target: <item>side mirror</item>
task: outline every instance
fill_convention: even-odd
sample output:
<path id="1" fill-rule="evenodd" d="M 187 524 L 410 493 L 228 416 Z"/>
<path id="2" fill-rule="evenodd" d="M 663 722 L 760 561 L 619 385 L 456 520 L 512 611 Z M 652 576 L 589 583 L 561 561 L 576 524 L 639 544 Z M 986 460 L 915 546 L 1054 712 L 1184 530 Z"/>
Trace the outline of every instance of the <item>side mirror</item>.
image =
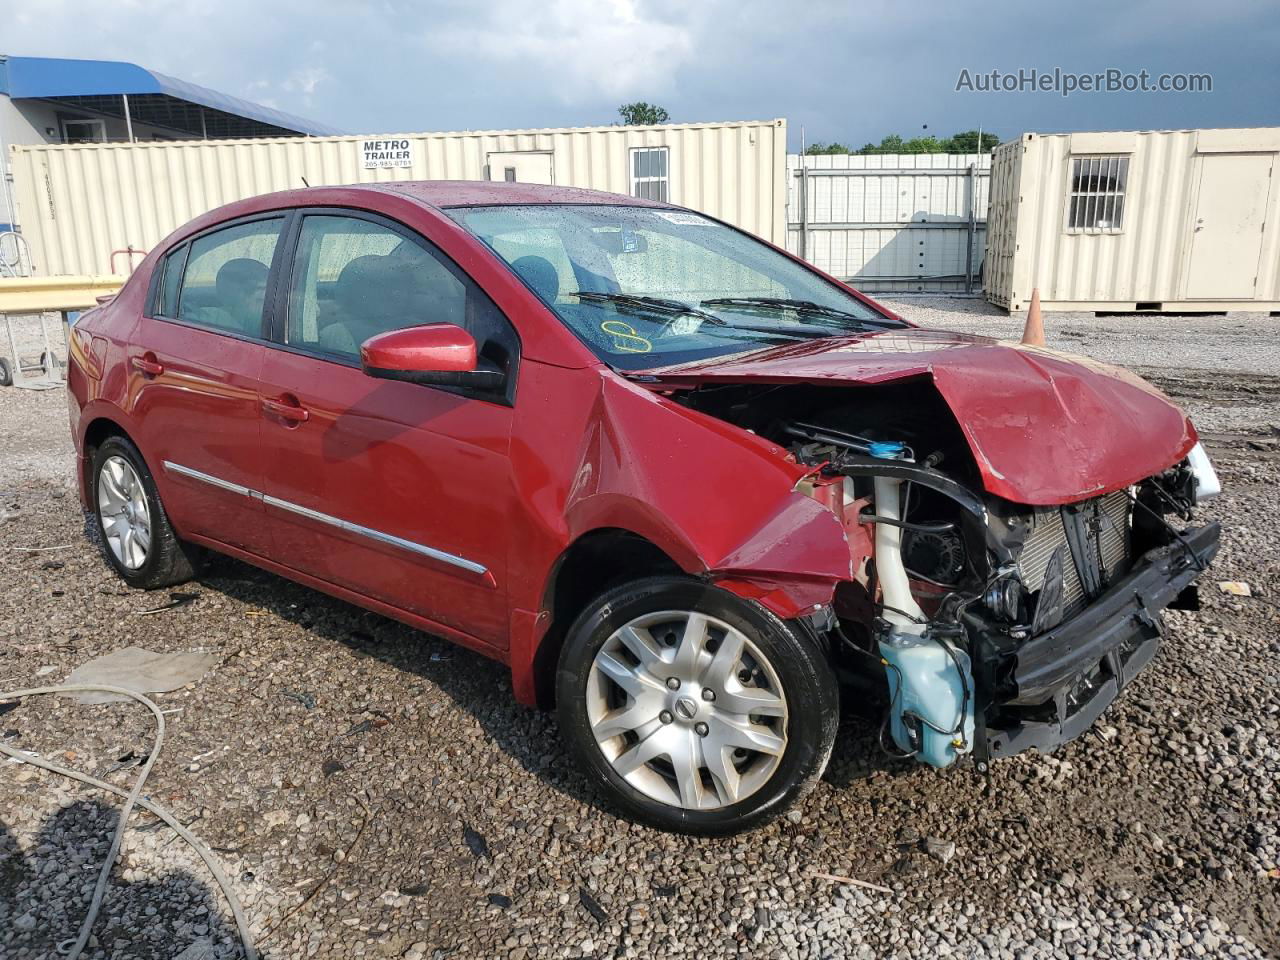
<path id="1" fill-rule="evenodd" d="M 454 324 L 435 323 L 405 328 L 376 335 L 361 344 L 361 359 L 363 372 L 370 377 L 428 385 L 469 387 L 477 389 L 499 389 L 505 381 L 505 374 L 492 363 L 478 359 L 475 340 L 466 330 Z"/>

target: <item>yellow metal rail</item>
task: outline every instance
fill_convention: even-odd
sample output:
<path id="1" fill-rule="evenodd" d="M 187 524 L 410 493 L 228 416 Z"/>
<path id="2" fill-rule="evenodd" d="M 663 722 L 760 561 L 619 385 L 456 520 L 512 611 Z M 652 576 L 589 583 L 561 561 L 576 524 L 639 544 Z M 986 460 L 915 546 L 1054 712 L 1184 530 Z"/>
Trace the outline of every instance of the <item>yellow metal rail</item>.
<path id="1" fill-rule="evenodd" d="M 116 294 L 126 278 L 117 276 L 93 276 L 66 275 L 45 277 L 0 277 L 0 314 L 26 314 L 50 311 L 85 310 L 97 305 L 97 297 Z"/>

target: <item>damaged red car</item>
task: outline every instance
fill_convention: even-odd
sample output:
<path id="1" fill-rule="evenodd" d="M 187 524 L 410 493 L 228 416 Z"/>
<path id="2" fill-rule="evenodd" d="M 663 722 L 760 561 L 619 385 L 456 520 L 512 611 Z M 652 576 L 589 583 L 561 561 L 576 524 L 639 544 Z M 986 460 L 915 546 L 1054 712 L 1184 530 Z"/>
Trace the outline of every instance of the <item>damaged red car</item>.
<path id="1" fill-rule="evenodd" d="M 195 575 L 205 550 L 230 555 L 504 661 L 520 702 L 556 708 L 565 743 L 587 777 L 632 817 L 665 828 L 708 835 L 745 829 L 779 813 L 822 773 L 837 735 L 840 695 L 879 705 L 885 749 L 939 768 L 1053 748 L 1083 733 L 1158 652 L 1161 608 L 1186 601 L 1218 548 L 1217 524 L 1192 524 L 1192 508 L 1219 488 L 1190 420 L 1160 392 L 1124 371 L 1053 351 L 920 328 L 807 264 L 725 223 L 669 204 L 574 189 L 513 184 L 425 182 L 308 189 L 247 199 L 202 216 L 161 242 L 111 302 L 85 315 L 73 330 L 68 390 L 82 496 L 109 562 L 129 585 L 156 589 Z"/>

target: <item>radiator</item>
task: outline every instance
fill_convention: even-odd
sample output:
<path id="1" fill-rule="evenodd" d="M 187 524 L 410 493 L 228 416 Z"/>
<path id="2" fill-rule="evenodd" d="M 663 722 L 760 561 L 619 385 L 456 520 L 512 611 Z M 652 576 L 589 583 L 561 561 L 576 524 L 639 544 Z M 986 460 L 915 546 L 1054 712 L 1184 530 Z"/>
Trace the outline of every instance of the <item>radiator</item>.
<path id="1" fill-rule="evenodd" d="M 1062 550 L 1064 615 L 1070 616 L 1082 610 L 1092 598 L 1087 596 L 1077 568 L 1078 563 L 1097 564 L 1104 587 L 1129 569 L 1131 558 L 1131 502 L 1125 492 L 1119 491 L 1070 507 L 1040 507 L 1035 509 L 1032 531 L 1027 538 L 1017 567 L 1023 584 L 1033 595 L 1041 589 L 1049 562 L 1056 551 Z M 1063 519 L 1065 510 L 1079 510 L 1085 519 L 1086 541 L 1093 556 L 1077 558 L 1073 556 Z"/>

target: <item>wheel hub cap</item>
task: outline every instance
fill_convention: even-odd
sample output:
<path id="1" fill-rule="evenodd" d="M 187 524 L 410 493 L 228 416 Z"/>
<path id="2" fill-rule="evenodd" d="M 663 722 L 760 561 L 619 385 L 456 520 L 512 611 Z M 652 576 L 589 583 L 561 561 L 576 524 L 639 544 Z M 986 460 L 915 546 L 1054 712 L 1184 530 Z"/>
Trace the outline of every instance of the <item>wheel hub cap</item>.
<path id="1" fill-rule="evenodd" d="M 776 672 L 755 644 L 729 623 L 692 611 L 666 611 L 642 616 L 619 628 L 602 646 L 591 667 L 586 690 L 587 713 L 597 745 L 614 770 L 636 789 L 655 800 L 686 809 L 713 809 L 737 803 L 763 787 L 778 766 L 786 748 L 788 709 Z"/>
<path id="2" fill-rule="evenodd" d="M 148 503 L 142 481 L 130 463 L 121 456 L 111 456 L 105 460 L 99 470 L 97 481 L 98 511 L 103 534 L 114 557 L 127 569 L 136 570 L 146 562 L 151 542 L 151 529 Z"/>

